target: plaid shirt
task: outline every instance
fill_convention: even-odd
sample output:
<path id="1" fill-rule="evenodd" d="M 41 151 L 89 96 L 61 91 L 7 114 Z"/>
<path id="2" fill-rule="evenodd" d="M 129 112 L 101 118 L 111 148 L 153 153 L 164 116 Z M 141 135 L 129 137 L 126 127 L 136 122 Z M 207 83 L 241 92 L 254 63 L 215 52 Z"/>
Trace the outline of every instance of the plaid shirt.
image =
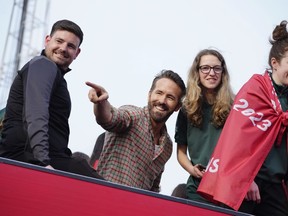
<path id="1" fill-rule="evenodd" d="M 130 105 L 126 105 L 119 108 L 120 109 L 112 108 L 113 117 L 110 123 L 100 125 L 107 131 L 103 150 L 100 157 L 97 169 L 98 171 L 106 180 L 133 187 L 159 192 L 161 176 L 164 170 L 165 164 L 171 156 L 172 152 L 172 141 L 168 135 L 166 126 L 162 128 L 161 136 L 159 140 L 159 148 L 155 148 L 150 116 L 148 111 L 148 107 L 141 108 Z"/>

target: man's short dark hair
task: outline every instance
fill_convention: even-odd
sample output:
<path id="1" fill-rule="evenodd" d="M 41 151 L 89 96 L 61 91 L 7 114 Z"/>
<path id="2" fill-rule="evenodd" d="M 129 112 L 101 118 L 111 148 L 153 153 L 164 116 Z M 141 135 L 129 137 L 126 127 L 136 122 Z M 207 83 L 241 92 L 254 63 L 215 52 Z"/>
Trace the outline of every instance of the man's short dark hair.
<path id="1" fill-rule="evenodd" d="M 61 30 L 65 30 L 70 32 L 74 34 L 80 39 L 80 43 L 79 46 L 80 46 L 83 40 L 83 37 L 84 35 L 80 27 L 75 23 L 69 20 L 63 19 L 65 20 L 60 20 L 54 23 L 51 30 L 50 35 L 51 37 L 56 31 Z"/>
<path id="2" fill-rule="evenodd" d="M 151 92 L 153 91 L 156 85 L 156 83 L 159 79 L 166 78 L 167 78 L 173 81 L 178 85 L 182 92 L 180 100 L 181 102 L 184 97 L 186 93 L 186 88 L 184 83 L 182 79 L 178 74 L 171 70 L 162 70 L 161 72 L 156 75 L 153 81 L 151 86 L 150 91 Z"/>

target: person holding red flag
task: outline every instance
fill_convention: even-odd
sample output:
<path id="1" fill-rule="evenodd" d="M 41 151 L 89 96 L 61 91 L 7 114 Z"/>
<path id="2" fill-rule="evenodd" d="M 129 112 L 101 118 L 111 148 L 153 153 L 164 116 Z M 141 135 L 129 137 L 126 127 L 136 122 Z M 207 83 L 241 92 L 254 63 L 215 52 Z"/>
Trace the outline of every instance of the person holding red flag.
<path id="1" fill-rule="evenodd" d="M 198 193 L 213 202 L 223 203 L 233 209 L 256 215 L 288 216 L 287 178 L 288 174 L 288 151 L 287 147 L 288 105 L 288 24 L 285 20 L 275 27 L 270 40 L 271 47 L 268 61 L 270 68 L 266 70 L 264 74 L 254 74 L 246 84 L 241 88 L 234 101 L 233 107 L 229 115 L 210 160 L 209 164 L 198 188 Z"/>

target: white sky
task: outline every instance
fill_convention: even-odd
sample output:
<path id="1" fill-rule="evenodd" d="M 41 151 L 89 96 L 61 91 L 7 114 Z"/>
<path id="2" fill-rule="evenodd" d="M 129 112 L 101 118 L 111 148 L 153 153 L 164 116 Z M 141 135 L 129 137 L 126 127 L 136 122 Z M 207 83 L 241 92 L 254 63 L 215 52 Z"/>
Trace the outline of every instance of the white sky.
<path id="1" fill-rule="evenodd" d="M 85 85 L 85 81 L 90 81 L 100 84 L 108 90 L 111 104 L 117 107 L 126 104 L 133 104 L 141 107 L 146 105 L 149 88 L 155 75 L 162 69 L 170 69 L 178 72 L 186 83 L 188 70 L 196 54 L 202 49 L 213 47 L 218 49 L 224 55 L 230 73 L 232 86 L 235 93 L 250 78 L 253 73 L 262 73 L 268 64 L 267 60 L 270 47 L 268 39 L 275 25 L 288 18 L 287 13 L 288 4 L 287 0 L 244 0 L 238 1 L 226 0 L 89 0 L 51 0 L 47 34 L 50 30 L 53 23 L 60 19 L 69 19 L 79 24 L 84 33 L 84 40 L 81 46 L 82 51 L 76 60 L 71 65 L 72 70 L 66 77 L 71 95 L 72 103 L 72 111 L 70 119 L 70 126 L 71 132 L 69 148 L 73 151 L 81 151 L 91 156 L 96 138 L 104 130 L 96 124 L 92 110 L 92 105 L 89 101 L 87 96 L 89 88 Z M 174 152 L 167 164 L 161 181 L 162 189 L 161 193 L 170 195 L 174 187 L 188 179 L 188 175 L 178 163 L 176 157 L 176 144 L 174 144 Z M 7 32 L 5 31 L 9 21 L 12 0 L 0 0 L 1 10 L 1 26 L 0 43 L 0 54 L 1 56 Z M 175 122 L 178 114 L 174 113 L 167 122 L 168 130 L 173 141 Z"/>

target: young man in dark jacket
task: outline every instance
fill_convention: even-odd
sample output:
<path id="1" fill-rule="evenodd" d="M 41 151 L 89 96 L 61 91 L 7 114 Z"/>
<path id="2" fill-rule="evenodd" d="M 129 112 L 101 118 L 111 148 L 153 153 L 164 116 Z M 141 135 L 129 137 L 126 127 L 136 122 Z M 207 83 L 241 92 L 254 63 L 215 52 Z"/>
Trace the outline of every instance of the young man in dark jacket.
<path id="1" fill-rule="evenodd" d="M 59 20 L 53 26 L 50 35 L 46 36 L 45 41 L 45 47 L 40 56 L 35 57 L 24 66 L 18 73 L 11 87 L 6 107 L 6 113 L 3 125 L 2 137 L 2 141 L 0 145 L 0 156 L 21 161 L 35 164 L 52 169 L 56 169 L 102 179 L 102 177 L 84 160 L 80 162 L 72 158 L 70 149 L 68 148 L 69 132 L 68 120 L 71 109 L 71 102 L 69 93 L 64 75 L 71 70 L 69 66 L 80 53 L 80 48 L 83 38 L 83 33 L 80 27 L 72 21 L 66 20 Z"/>

